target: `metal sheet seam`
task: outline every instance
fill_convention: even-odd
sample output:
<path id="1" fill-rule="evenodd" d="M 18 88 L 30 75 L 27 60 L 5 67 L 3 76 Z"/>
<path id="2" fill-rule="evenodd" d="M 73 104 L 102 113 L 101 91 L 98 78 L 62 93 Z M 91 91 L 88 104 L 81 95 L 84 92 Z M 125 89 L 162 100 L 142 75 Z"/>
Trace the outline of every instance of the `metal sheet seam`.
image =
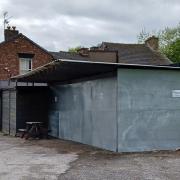
<path id="1" fill-rule="evenodd" d="M 117 70 L 116 73 L 116 152 L 120 151 L 119 150 L 118 146 L 119 142 L 119 137 L 118 139 L 119 135 L 119 128 L 118 121 L 119 113 L 118 109 L 119 105 L 118 96 L 119 82 L 118 84 L 119 80 L 118 82 L 119 73 L 119 70 Z"/>

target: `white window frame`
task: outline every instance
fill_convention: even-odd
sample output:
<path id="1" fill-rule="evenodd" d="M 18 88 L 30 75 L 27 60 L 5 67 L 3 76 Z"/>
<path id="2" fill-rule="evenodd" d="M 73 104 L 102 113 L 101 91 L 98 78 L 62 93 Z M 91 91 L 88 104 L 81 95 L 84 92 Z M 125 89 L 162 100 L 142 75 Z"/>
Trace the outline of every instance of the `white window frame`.
<path id="1" fill-rule="evenodd" d="M 32 58 L 27 57 L 29 58 L 25 57 L 20 57 L 19 60 L 19 72 L 20 74 L 24 74 L 29 72 L 32 71 Z"/>

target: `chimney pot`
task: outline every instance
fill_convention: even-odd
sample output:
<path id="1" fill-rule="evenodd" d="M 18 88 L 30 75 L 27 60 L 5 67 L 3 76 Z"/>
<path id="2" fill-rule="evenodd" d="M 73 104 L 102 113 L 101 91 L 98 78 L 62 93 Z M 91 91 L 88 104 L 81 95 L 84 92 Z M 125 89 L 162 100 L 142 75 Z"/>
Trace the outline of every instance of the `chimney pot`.
<path id="1" fill-rule="evenodd" d="M 12 29 L 15 30 L 16 30 L 16 26 L 12 26 Z"/>
<path id="2" fill-rule="evenodd" d="M 78 53 L 83 56 L 88 56 L 89 54 L 89 49 L 87 48 L 82 48 L 78 50 Z"/>
<path id="3" fill-rule="evenodd" d="M 145 42 L 145 45 L 152 49 L 152 50 L 157 51 L 159 48 L 159 38 L 158 37 L 152 36 L 153 37 L 149 37 Z"/>

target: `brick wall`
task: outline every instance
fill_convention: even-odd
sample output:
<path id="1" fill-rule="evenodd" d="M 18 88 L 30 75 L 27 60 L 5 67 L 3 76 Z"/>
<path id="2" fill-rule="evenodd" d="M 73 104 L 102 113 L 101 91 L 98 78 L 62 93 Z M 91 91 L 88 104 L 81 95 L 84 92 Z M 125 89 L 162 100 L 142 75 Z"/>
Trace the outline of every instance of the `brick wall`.
<path id="1" fill-rule="evenodd" d="M 117 63 L 118 59 L 117 61 L 117 52 L 113 51 L 89 51 L 89 56 L 88 56 L 90 59 L 90 61 L 95 61 L 104 62 Z"/>
<path id="2" fill-rule="evenodd" d="M 47 63 L 51 61 L 52 61 L 52 56 L 47 53 L 27 39 L 27 38 L 22 35 L 20 35 L 16 38 L 8 42 L 2 43 L 0 45 L 0 80 L 5 80 L 9 79 L 10 76 L 14 76 L 19 74 L 19 58 L 18 53 L 21 53 L 34 54 L 34 56 L 32 62 L 32 68 L 34 69 Z"/>

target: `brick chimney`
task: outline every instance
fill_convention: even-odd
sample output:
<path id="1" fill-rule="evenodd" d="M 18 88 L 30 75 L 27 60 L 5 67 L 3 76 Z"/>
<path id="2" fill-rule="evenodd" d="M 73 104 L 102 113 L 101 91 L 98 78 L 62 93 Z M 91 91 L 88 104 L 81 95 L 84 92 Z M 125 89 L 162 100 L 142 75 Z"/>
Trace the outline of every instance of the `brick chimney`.
<path id="1" fill-rule="evenodd" d="M 153 50 L 157 51 L 159 48 L 159 38 L 158 38 L 154 36 L 151 36 L 153 37 L 149 37 L 145 42 L 145 45 L 152 49 Z"/>
<path id="2" fill-rule="evenodd" d="M 11 26 L 7 26 L 7 29 L 4 30 L 4 40 L 7 41 L 13 38 L 19 34 L 19 31 L 15 29 L 17 28 L 15 26 L 9 27 Z"/>
<path id="3" fill-rule="evenodd" d="M 89 49 L 87 48 L 82 48 L 78 50 L 78 53 L 82 56 L 88 56 L 89 54 Z"/>
<path id="4" fill-rule="evenodd" d="M 94 51 L 98 51 L 99 49 L 99 47 L 94 46 L 89 48 L 91 49 L 89 50 Z"/>

